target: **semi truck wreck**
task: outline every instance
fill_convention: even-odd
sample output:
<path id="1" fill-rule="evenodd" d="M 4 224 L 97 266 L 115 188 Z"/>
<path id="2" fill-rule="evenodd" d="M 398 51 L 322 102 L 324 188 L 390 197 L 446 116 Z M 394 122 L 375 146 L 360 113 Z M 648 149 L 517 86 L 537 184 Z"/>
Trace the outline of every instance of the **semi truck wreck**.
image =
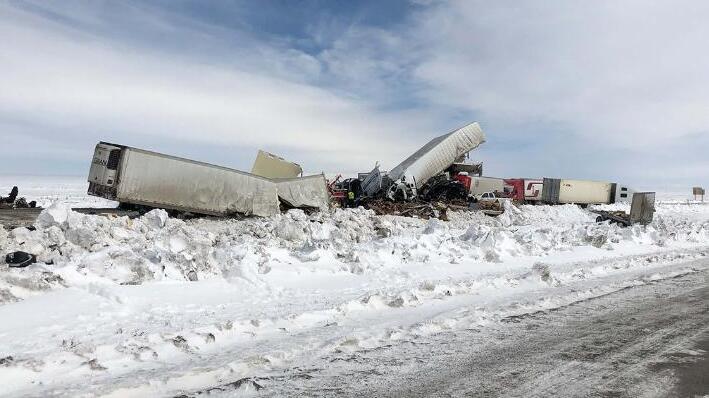
<path id="1" fill-rule="evenodd" d="M 474 122 L 447 134 L 434 138 L 390 171 L 387 177 L 390 182 L 388 186 L 390 193 L 395 190 L 403 188 L 413 196 L 417 196 L 419 190 L 432 178 L 441 174 L 456 163 L 461 163 L 467 154 L 485 142 L 485 136 L 478 123 Z"/>
<path id="2" fill-rule="evenodd" d="M 431 140 L 387 173 L 381 171 L 378 163 L 369 173 L 360 173 L 359 180 L 347 179 L 335 186 L 333 190 L 341 200 L 341 205 L 346 207 L 385 198 L 389 200 L 406 202 L 417 198 L 430 201 L 442 196 L 450 199 L 454 196 L 465 198 L 468 189 L 462 180 L 470 175 L 482 175 L 482 163 L 464 163 L 469 152 L 485 142 L 485 135 L 477 122 L 473 122 L 449 133 L 437 137 Z"/>
<path id="3" fill-rule="evenodd" d="M 96 146 L 88 178 L 89 186 L 87 194 L 117 201 L 124 207 L 163 208 L 169 210 L 216 216 L 227 216 L 237 214 L 263 216 L 278 214 L 282 202 L 288 207 L 327 209 L 329 205 L 325 178 L 321 175 L 300 178 L 272 179 L 229 168 L 122 145 L 100 142 Z"/>
<path id="4" fill-rule="evenodd" d="M 581 206 L 627 202 L 633 198 L 634 190 L 622 184 L 599 181 L 545 178 L 499 178 L 482 175 L 483 164 L 470 162 L 469 154 L 487 140 L 477 121 L 432 139 L 389 171 L 383 170 L 377 162 L 370 172 L 358 173 L 356 177 L 344 178 L 340 175 L 328 182 L 323 174 L 304 176 L 301 165 L 259 149 L 250 173 L 230 168 L 121 145 L 99 142 L 96 146 L 88 179 L 88 194 L 120 202 L 121 209 L 140 212 L 151 207 L 186 213 L 217 216 L 245 215 L 270 216 L 291 208 L 326 210 L 332 205 L 343 207 L 365 207 L 381 214 L 405 215 L 425 218 L 434 217 L 446 218 L 445 209 L 482 211 L 489 215 L 502 214 L 506 203 L 525 204 L 577 204 Z"/>

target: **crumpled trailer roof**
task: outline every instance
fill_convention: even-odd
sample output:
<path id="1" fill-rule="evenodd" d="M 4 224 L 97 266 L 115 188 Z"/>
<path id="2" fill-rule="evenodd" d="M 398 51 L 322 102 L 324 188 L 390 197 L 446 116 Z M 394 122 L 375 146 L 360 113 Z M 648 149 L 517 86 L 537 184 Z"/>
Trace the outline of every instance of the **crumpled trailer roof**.
<path id="1" fill-rule="evenodd" d="M 393 181 L 397 181 L 404 177 L 408 183 L 414 183 L 417 189 L 423 186 L 428 180 L 444 171 L 464 155 L 485 142 L 485 136 L 478 123 L 474 122 L 444 135 L 437 137 L 430 141 L 389 172 L 389 178 Z"/>

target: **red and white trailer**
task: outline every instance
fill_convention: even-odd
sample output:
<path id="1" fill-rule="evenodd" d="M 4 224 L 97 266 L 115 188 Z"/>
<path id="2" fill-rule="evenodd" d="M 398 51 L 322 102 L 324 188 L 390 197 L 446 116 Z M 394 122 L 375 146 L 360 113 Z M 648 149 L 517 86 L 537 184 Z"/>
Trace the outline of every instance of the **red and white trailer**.
<path id="1" fill-rule="evenodd" d="M 543 179 L 524 179 L 524 197 L 526 202 L 530 202 L 534 203 L 542 200 L 543 184 Z"/>

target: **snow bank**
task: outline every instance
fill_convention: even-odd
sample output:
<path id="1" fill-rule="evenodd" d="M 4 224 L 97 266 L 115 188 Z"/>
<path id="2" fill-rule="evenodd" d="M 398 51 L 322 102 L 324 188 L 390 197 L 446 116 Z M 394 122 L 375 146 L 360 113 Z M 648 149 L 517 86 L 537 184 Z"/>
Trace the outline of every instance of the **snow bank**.
<path id="1" fill-rule="evenodd" d="M 468 212 L 452 213 L 450 222 L 375 215 L 371 210 L 350 209 L 307 215 L 299 209 L 269 218 L 256 218 L 239 221 L 201 219 L 186 221 L 170 218 L 164 210 L 154 210 L 139 218 L 93 216 L 75 213 L 66 205 L 57 203 L 42 211 L 36 223 L 36 230 L 18 228 L 7 233 L 0 231 L 0 248 L 4 253 L 20 249 L 35 254 L 41 264 L 32 266 L 32 270 L 5 270 L 0 275 L 0 290 L 4 285 L 6 301 L 13 297 L 26 295 L 28 290 L 93 283 L 139 284 L 153 280 L 192 281 L 217 278 L 263 285 L 261 276 L 275 268 L 286 271 L 299 269 L 360 274 L 407 263 L 468 264 L 473 268 L 477 262 L 502 262 L 507 258 L 523 256 L 540 256 L 582 245 L 611 250 L 624 242 L 665 246 L 669 241 L 688 242 L 705 242 L 709 236 L 709 217 L 697 222 L 688 217 L 672 216 L 678 209 L 660 210 L 653 225 L 624 228 L 608 223 L 596 224 L 594 215 L 576 206 L 508 206 L 504 214 L 496 218 Z M 31 281 L 18 284 L 18 277 Z M 46 274 L 53 276 L 48 283 Z"/>

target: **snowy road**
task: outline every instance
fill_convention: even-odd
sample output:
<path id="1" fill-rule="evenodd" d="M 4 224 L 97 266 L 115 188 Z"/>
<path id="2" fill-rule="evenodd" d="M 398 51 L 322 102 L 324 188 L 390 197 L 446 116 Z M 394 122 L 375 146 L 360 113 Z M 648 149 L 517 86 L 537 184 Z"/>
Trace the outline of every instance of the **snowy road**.
<path id="1" fill-rule="evenodd" d="M 474 329 L 442 333 L 425 340 L 407 342 L 343 358 L 336 372 L 325 370 L 309 372 L 308 380 L 295 382 L 287 378 L 269 386 L 269 396 L 338 396 L 409 397 L 505 396 L 599 396 L 626 397 L 649 396 L 702 396 L 709 393 L 709 353 L 705 352 L 709 340 L 709 270 L 699 271 L 624 289 L 599 297 L 579 302 L 553 310 L 505 318 L 502 323 L 482 330 Z"/>

